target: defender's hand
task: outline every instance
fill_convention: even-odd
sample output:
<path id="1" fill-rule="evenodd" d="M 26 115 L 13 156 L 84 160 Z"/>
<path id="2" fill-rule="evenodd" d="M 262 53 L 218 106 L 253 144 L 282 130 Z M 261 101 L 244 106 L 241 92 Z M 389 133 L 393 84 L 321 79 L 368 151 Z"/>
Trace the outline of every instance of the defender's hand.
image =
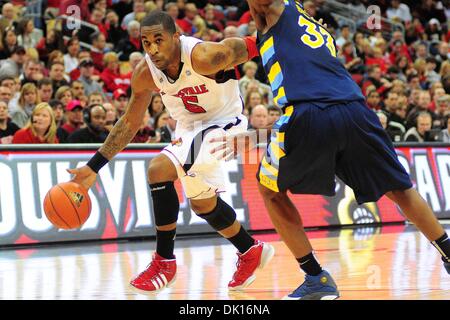
<path id="1" fill-rule="evenodd" d="M 219 160 L 223 160 L 227 161 L 231 160 L 235 158 L 240 154 L 246 153 L 253 149 L 257 146 L 257 131 L 248 131 L 241 133 L 212 138 L 209 142 L 215 144 L 215 147 L 210 150 L 210 153 Z"/>
<path id="2" fill-rule="evenodd" d="M 95 182 L 97 177 L 97 174 L 89 167 L 85 165 L 79 168 L 73 169 L 67 169 L 68 172 L 74 176 L 71 181 L 75 182 L 83 187 L 87 190 L 89 190 Z"/>

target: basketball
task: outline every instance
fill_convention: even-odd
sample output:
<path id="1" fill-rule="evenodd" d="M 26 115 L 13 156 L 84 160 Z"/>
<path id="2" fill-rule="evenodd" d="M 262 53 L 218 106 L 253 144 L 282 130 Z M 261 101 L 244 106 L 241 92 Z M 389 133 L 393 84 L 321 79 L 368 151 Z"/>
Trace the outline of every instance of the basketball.
<path id="1" fill-rule="evenodd" d="M 49 190 L 44 199 L 44 211 L 49 221 L 56 227 L 63 229 L 73 229 L 80 228 L 86 221 L 90 215 L 91 207 L 91 202 L 87 190 L 73 182 L 64 182 L 56 185 Z"/>

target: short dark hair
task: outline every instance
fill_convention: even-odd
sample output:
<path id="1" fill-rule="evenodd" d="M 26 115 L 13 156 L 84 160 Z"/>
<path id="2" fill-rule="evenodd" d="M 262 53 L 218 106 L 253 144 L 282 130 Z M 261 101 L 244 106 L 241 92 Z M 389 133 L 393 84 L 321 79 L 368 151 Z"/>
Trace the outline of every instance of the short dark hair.
<path id="1" fill-rule="evenodd" d="M 40 79 L 37 83 L 38 90 L 39 89 L 43 88 L 42 87 L 42 86 L 47 85 L 53 85 L 53 83 L 51 79 L 49 78 L 44 78 Z"/>
<path id="2" fill-rule="evenodd" d="M 280 113 L 281 116 L 282 112 L 281 108 L 278 108 L 280 107 L 274 105 L 270 105 L 268 108 L 269 113 L 271 111 L 275 111 Z"/>
<path id="3" fill-rule="evenodd" d="M 171 16 L 167 14 L 167 13 L 160 10 L 155 10 L 146 16 L 145 16 L 141 22 L 141 28 L 147 26 L 162 25 L 164 30 L 170 33 L 170 34 L 174 34 L 176 32 L 176 28 L 175 23 Z"/>

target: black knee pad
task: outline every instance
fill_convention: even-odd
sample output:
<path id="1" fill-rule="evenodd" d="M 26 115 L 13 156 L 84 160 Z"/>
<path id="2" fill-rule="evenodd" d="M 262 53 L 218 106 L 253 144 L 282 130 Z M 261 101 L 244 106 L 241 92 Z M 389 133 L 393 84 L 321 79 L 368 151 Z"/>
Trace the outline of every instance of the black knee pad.
<path id="1" fill-rule="evenodd" d="M 150 184 L 151 195 L 152 195 L 154 217 L 156 226 L 163 226 L 178 222 L 177 221 L 179 210 L 179 202 L 177 193 L 174 186 L 174 183 L 170 181 L 171 182 L 167 182 L 152 184 Z"/>
<path id="2" fill-rule="evenodd" d="M 217 205 L 213 211 L 207 214 L 199 214 L 198 216 L 202 218 L 207 221 L 209 225 L 217 231 L 219 231 L 229 227 L 236 221 L 236 214 L 233 208 L 231 207 L 219 197 L 217 199 Z"/>

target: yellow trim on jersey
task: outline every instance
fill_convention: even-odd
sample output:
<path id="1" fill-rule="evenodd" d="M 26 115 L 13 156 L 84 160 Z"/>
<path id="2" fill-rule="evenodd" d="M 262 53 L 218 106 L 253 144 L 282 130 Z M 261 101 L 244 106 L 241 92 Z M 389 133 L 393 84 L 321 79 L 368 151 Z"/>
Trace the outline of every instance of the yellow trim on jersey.
<path id="1" fill-rule="evenodd" d="M 278 171 L 277 169 L 267 162 L 266 157 L 263 157 L 261 164 L 267 171 L 275 177 L 278 177 Z"/>
<path id="2" fill-rule="evenodd" d="M 274 102 L 278 105 L 283 105 L 285 104 L 283 103 L 280 104 L 279 101 L 280 99 L 285 98 L 285 91 L 283 86 L 279 88 L 277 96 L 274 98 Z"/>
<path id="3" fill-rule="evenodd" d="M 270 48 L 274 46 L 274 41 L 273 36 L 271 37 L 265 41 L 264 45 L 262 46 L 260 51 L 261 55 L 261 56 L 265 54 Z"/>
<path id="4" fill-rule="evenodd" d="M 294 108 L 293 106 L 289 106 L 287 107 L 286 107 L 285 111 L 284 116 L 288 116 L 289 117 L 293 114 Z M 283 142 L 284 140 L 284 132 L 282 133 L 283 135 Z"/>
<path id="5" fill-rule="evenodd" d="M 278 186 L 276 181 L 272 179 L 271 179 L 265 175 L 260 171 L 260 175 L 259 178 L 260 184 L 269 189 L 275 192 L 279 192 Z"/>
<path id="6" fill-rule="evenodd" d="M 280 64 L 278 63 L 280 62 L 275 62 L 277 63 L 273 64 L 268 74 L 268 79 L 272 85 L 278 75 L 282 73 Z"/>
<path id="7" fill-rule="evenodd" d="M 274 159 L 278 161 L 277 162 L 283 157 L 286 155 L 284 151 L 280 146 L 278 143 L 270 143 L 269 147 L 270 149 L 270 153 L 271 157 L 276 158 Z"/>

